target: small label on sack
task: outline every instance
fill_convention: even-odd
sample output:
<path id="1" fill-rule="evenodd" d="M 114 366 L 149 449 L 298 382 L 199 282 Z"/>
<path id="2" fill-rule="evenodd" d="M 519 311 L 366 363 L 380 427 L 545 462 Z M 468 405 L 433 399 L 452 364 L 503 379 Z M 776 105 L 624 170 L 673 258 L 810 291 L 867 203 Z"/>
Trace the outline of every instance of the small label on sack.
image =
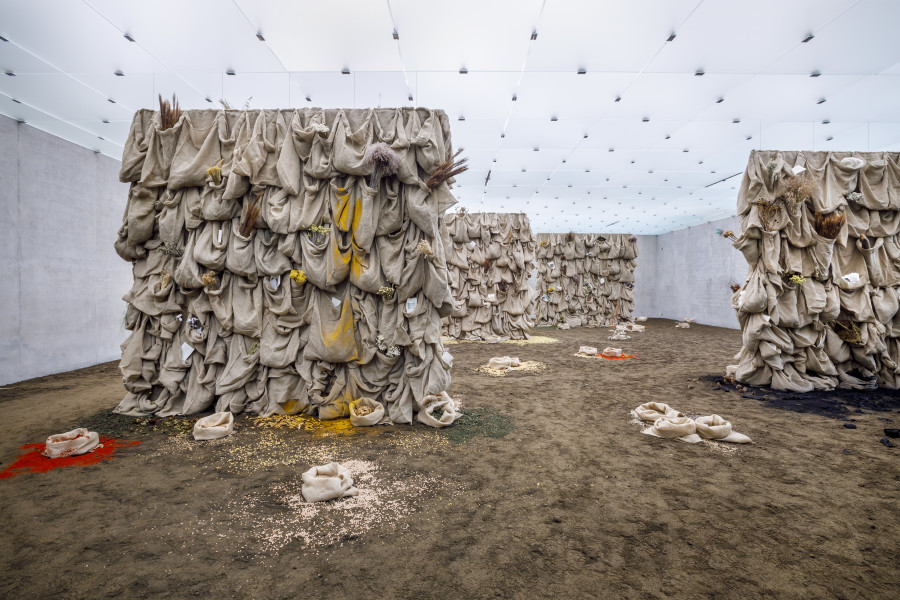
<path id="1" fill-rule="evenodd" d="M 416 296 L 411 298 L 407 299 L 405 307 L 407 313 L 413 312 L 417 306 L 417 300 Z"/>
<path id="2" fill-rule="evenodd" d="M 341 304 L 341 300 L 338 298 L 332 297 L 332 303 L 335 308 L 339 307 Z"/>
<path id="3" fill-rule="evenodd" d="M 181 348 L 182 360 L 186 361 L 190 355 L 194 352 L 194 348 L 186 342 L 182 344 Z"/>
<path id="4" fill-rule="evenodd" d="M 487 300 L 490 302 L 496 302 L 497 300 L 496 294 L 492 293 L 487 295 Z"/>
<path id="5" fill-rule="evenodd" d="M 178 315 L 177 313 L 175 318 L 180 322 L 182 321 L 182 315 L 179 313 Z"/>
<path id="6" fill-rule="evenodd" d="M 218 235 L 217 242 L 218 243 L 220 244 L 222 241 L 223 232 L 223 228 L 220 227 L 218 231 Z"/>
<path id="7" fill-rule="evenodd" d="M 281 282 L 281 275 L 277 275 L 277 276 L 270 277 L 270 284 L 273 290 L 278 290 L 279 287 Z"/>
<path id="8" fill-rule="evenodd" d="M 548 267 L 551 269 L 555 267 L 555 263 L 551 261 L 551 262 L 548 263 Z"/>
<path id="9" fill-rule="evenodd" d="M 549 301 L 549 297 L 545 294 L 540 298 L 544 301 L 547 302 Z"/>
<path id="10" fill-rule="evenodd" d="M 805 171 L 807 169 L 804 167 L 799 165 L 795 165 L 791 170 L 792 172 L 795 176 Z"/>

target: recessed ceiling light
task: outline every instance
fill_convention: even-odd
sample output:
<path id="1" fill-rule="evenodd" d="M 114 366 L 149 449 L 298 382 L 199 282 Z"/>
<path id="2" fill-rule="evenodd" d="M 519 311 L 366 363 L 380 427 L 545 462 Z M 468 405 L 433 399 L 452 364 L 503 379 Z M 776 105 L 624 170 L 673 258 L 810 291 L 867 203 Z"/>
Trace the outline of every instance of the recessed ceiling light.
<path id="1" fill-rule="evenodd" d="M 740 118 L 734 118 L 732 121 L 733 124 L 737 124 L 741 122 Z"/>
<path id="2" fill-rule="evenodd" d="M 724 102 L 724 97 L 719 97 L 716 101 L 717 104 Z"/>
<path id="3" fill-rule="evenodd" d="M 135 42 L 135 40 L 129 33 L 125 33 L 123 36 L 124 38 L 130 42 Z"/>
<path id="4" fill-rule="evenodd" d="M 577 74 L 582 75 L 587 73 L 586 69 L 584 68 L 579 68 L 577 72 Z"/>
<path id="5" fill-rule="evenodd" d="M 671 135 L 666 135 L 665 138 L 667 140 L 671 138 Z"/>
<path id="6" fill-rule="evenodd" d="M 557 122 L 558 120 L 559 119 L 555 116 L 552 116 L 550 120 L 552 122 Z"/>
<path id="7" fill-rule="evenodd" d="M 813 33 L 809 33 L 801 42 L 802 43 L 807 43 L 813 39 L 815 37 Z"/>
<path id="8" fill-rule="evenodd" d="M 650 121 L 649 117 L 643 117 L 641 121 L 645 123 Z"/>
<path id="9" fill-rule="evenodd" d="M 616 151 L 614 149 L 614 148 L 608 148 L 610 149 L 607 151 L 612 152 Z"/>
<path id="10" fill-rule="evenodd" d="M 588 138 L 588 134 L 586 132 L 583 136 L 583 139 L 587 139 Z"/>
<path id="11" fill-rule="evenodd" d="M 342 74 L 346 75 L 350 74 L 350 70 L 348 67 L 344 67 L 341 71 Z"/>
<path id="12" fill-rule="evenodd" d="M 517 96 L 515 93 L 512 97 L 512 101 L 514 102 L 517 101 Z"/>
<path id="13" fill-rule="evenodd" d="M 539 151 L 539 147 L 535 146 L 533 149 L 534 152 L 538 152 Z"/>
<path id="14" fill-rule="evenodd" d="M 394 29 L 392 33 L 392 38 L 395 40 L 399 40 L 399 35 L 396 29 Z"/>
<path id="15" fill-rule="evenodd" d="M 307 102 L 311 102 L 311 98 L 310 96 L 306 96 L 305 99 Z"/>
<path id="16" fill-rule="evenodd" d="M 820 105 L 826 102 L 826 100 L 823 96 L 823 98 L 820 98 L 816 103 Z"/>
<path id="17" fill-rule="evenodd" d="M 109 98 L 106 100 L 110 103 L 114 104 L 117 102 L 114 99 L 110 98 Z"/>
<path id="18" fill-rule="evenodd" d="M 669 42 L 673 42 L 676 37 L 676 35 L 673 31 L 668 37 L 666 41 Z"/>
<path id="19" fill-rule="evenodd" d="M 467 74 L 468 72 L 467 68 L 464 66 L 459 69 L 459 74 Z"/>
<path id="20" fill-rule="evenodd" d="M 18 104 L 22 104 L 20 103 L 22 102 L 14 98 L 11 98 L 11 101 Z"/>
<path id="21" fill-rule="evenodd" d="M 257 32 L 256 36 L 259 41 L 263 42 L 266 40 L 261 32 Z"/>
<path id="22" fill-rule="evenodd" d="M 410 94 L 408 96 L 408 101 L 412 102 L 413 100 L 413 96 L 414 95 Z"/>
<path id="23" fill-rule="evenodd" d="M 522 167 L 521 172 L 525 173 L 523 172 L 526 172 L 526 170 L 527 169 L 523 168 Z"/>
<path id="24" fill-rule="evenodd" d="M 121 77 L 125 76 L 124 72 L 120 70 L 116 70 L 114 73 L 115 76 Z"/>
<path id="25" fill-rule="evenodd" d="M 701 76 L 705 75 L 705 71 L 701 69 L 698 69 L 695 73 L 694 75 L 697 76 Z"/>
<path id="26" fill-rule="evenodd" d="M 464 121 L 466 120 L 464 115 L 460 115 L 458 119 L 460 121 Z"/>
<path id="27" fill-rule="evenodd" d="M 621 96 L 616 96 L 615 100 L 613 101 L 617 103 L 621 101 Z"/>
<path id="28" fill-rule="evenodd" d="M 590 171 L 590 169 L 585 169 L 585 172 L 589 173 Z"/>
<path id="29" fill-rule="evenodd" d="M 206 97 L 205 99 L 208 103 L 212 103 L 213 101 L 210 97 Z"/>
<path id="30" fill-rule="evenodd" d="M 104 124 L 108 124 L 111 122 L 107 119 L 103 119 L 101 122 Z"/>
<path id="31" fill-rule="evenodd" d="M 821 73 L 818 71 L 813 71 L 809 76 L 815 78 L 821 76 Z"/>
<path id="32" fill-rule="evenodd" d="M 828 119 L 824 119 L 821 123 L 824 125 L 830 124 L 830 120 Z"/>
<path id="33" fill-rule="evenodd" d="M 501 133 L 500 137 L 502 138 L 500 139 L 505 138 L 505 133 Z"/>
<path id="34" fill-rule="evenodd" d="M 750 141 L 748 140 L 752 140 L 752 135 L 745 137 L 745 140 Z"/>
<path id="35" fill-rule="evenodd" d="M 98 135 L 98 139 L 102 141 L 105 141 L 103 137 L 99 136 Z"/>
<path id="36" fill-rule="evenodd" d="M 226 70 L 226 75 L 233 76 L 237 75 L 236 74 L 236 73 L 233 69 L 230 69 Z"/>
<path id="37" fill-rule="evenodd" d="M 834 139 L 833 136 L 828 136 L 826 139 L 826 141 L 832 141 Z"/>
<path id="38" fill-rule="evenodd" d="M 8 76 L 10 76 L 13 77 L 17 75 L 13 72 L 9 70 L 5 71 L 5 73 Z"/>
<path id="39" fill-rule="evenodd" d="M 538 34 L 536 30 L 533 30 L 530 38 L 532 41 L 536 40 L 538 36 Z"/>

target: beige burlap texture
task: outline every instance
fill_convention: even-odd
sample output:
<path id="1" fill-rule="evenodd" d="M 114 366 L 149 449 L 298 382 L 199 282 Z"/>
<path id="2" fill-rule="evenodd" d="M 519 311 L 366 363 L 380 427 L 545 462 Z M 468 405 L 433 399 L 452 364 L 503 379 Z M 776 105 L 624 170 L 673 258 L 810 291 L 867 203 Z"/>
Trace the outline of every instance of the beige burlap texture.
<path id="1" fill-rule="evenodd" d="M 533 268 L 534 242 L 527 215 L 520 213 L 452 213 L 445 216 L 449 244 L 445 249 L 451 287 L 456 304 L 452 314 L 444 318 L 444 335 L 457 339 L 499 341 L 509 339 L 528 339 L 533 323 L 529 318 L 530 308 L 534 293 L 528 283 Z"/>
<path id="2" fill-rule="evenodd" d="M 347 416 L 349 402 L 366 396 L 382 404 L 393 423 L 411 423 L 427 396 L 442 393 L 451 381 L 441 339 L 441 320 L 453 307 L 444 250 L 444 212 L 455 203 L 447 181 L 430 191 L 425 183 L 438 165 L 452 156 L 448 119 L 442 111 L 419 109 L 188 110 L 171 129 L 162 130 L 158 112 L 143 109 L 136 114 L 123 153 L 120 179 L 131 184 L 124 219 L 115 246 L 121 257 L 133 263 L 134 285 L 126 295 L 126 326 L 132 333 L 122 346 L 121 370 L 128 393 L 116 411 L 129 415 L 175 415 L 210 410 L 266 415 L 303 413 L 325 419 Z M 399 158 L 396 173 L 372 178 L 375 166 L 365 158 L 367 148 L 378 141 L 388 145 Z M 258 198 L 259 214 L 254 226 L 243 236 L 240 224 Z"/>
<path id="3" fill-rule="evenodd" d="M 536 247 L 537 285 L 534 309 L 536 326 L 556 325 L 563 328 L 585 326 L 603 326 L 612 325 L 631 318 L 634 305 L 634 272 L 638 250 L 636 238 L 629 234 L 538 234 Z"/>
<path id="4" fill-rule="evenodd" d="M 741 228 L 732 244 L 743 253 L 750 267 L 746 283 L 731 297 L 743 335 L 743 347 L 726 371 L 742 383 L 798 392 L 839 388 L 872 389 L 880 386 L 895 389 L 900 385 L 900 316 L 897 305 L 900 287 L 900 248 L 897 238 L 900 220 L 900 154 L 753 151 L 737 199 Z M 829 231 L 825 225 L 829 219 L 838 226 Z"/>

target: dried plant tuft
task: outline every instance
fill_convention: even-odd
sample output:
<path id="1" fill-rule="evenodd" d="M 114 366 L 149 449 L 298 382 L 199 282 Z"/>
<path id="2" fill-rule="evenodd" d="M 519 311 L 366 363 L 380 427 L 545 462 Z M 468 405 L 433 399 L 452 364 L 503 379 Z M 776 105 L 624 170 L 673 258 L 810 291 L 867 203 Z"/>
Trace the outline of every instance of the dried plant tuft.
<path id="1" fill-rule="evenodd" d="M 564 241 L 568 243 L 574 242 L 575 240 L 575 235 L 574 231 L 570 231 L 564 235 Z"/>
<path id="2" fill-rule="evenodd" d="M 203 286 L 209 289 L 213 290 L 217 289 L 218 285 L 218 280 L 214 271 L 208 271 L 203 275 L 201 279 Z"/>
<path id="3" fill-rule="evenodd" d="M 729 286 L 731 290 L 733 293 L 737 293 L 741 288 L 741 284 L 734 282 L 732 282 Z"/>
<path id="4" fill-rule="evenodd" d="M 816 232 L 821 236 L 828 239 L 836 239 L 840 232 L 846 221 L 846 215 L 841 210 L 837 210 L 828 214 L 818 213 L 815 214 L 813 226 Z"/>
<path id="5" fill-rule="evenodd" d="M 468 170 L 467 162 L 469 158 L 464 158 L 457 161 L 457 157 L 461 154 L 462 150 L 458 150 L 450 159 L 438 165 L 436 169 L 428 179 L 426 185 L 429 191 L 433 191 L 444 182 Z"/>
<path id="6" fill-rule="evenodd" d="M 374 165 L 374 169 L 371 177 L 370 184 L 371 188 L 377 188 L 381 179 L 385 176 L 391 176 L 397 173 L 400 166 L 401 160 L 400 156 L 384 142 L 377 142 L 368 146 L 364 158 L 365 165 Z"/>
<path id="7" fill-rule="evenodd" d="M 261 203 L 260 201 L 264 191 L 260 191 L 258 195 L 248 204 L 240 223 L 239 232 L 241 236 L 248 237 L 253 230 L 261 208 Z"/>
<path id="8" fill-rule="evenodd" d="M 218 163 L 207 169 L 206 173 L 210 178 L 214 186 L 218 186 L 222 183 L 222 173 L 221 169 L 223 162 L 222 158 Z"/>
<path id="9" fill-rule="evenodd" d="M 166 241 L 163 245 L 158 248 L 159 251 L 170 256 L 179 257 L 183 256 L 184 252 L 184 248 L 175 243 Z"/>
<path id="10" fill-rule="evenodd" d="M 835 321 L 831 323 L 832 329 L 839 338 L 844 341 L 851 344 L 861 344 L 862 342 L 861 331 L 859 326 L 856 322 L 850 321 Z"/>
<path id="11" fill-rule="evenodd" d="M 774 221 L 781 207 L 779 205 L 776 201 L 768 201 L 761 198 L 751 204 L 757 206 L 760 221 L 766 231 L 773 231 Z"/>
<path id="12" fill-rule="evenodd" d="M 159 98 L 159 106 L 160 122 L 162 130 L 166 130 L 172 128 L 178 121 L 182 113 L 175 95 L 174 93 L 170 104 L 169 100 L 164 100 L 160 93 Z"/>
<path id="13" fill-rule="evenodd" d="M 796 205 L 804 202 L 812 197 L 816 190 L 816 184 L 812 177 L 807 173 L 803 173 L 802 175 L 789 177 L 785 179 L 781 180 L 781 190 L 779 195 L 782 196 L 789 205 Z"/>

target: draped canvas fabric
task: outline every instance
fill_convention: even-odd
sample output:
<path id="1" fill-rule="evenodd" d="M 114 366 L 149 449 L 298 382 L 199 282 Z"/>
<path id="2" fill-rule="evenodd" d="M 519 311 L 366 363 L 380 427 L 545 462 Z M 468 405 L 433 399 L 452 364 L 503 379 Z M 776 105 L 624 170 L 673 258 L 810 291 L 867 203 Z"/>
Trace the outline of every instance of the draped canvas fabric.
<path id="1" fill-rule="evenodd" d="M 452 213 L 445 216 L 447 234 L 444 240 L 451 287 L 456 304 L 452 313 L 444 319 L 444 334 L 452 338 L 473 340 L 528 339 L 533 323 L 529 317 L 534 292 L 529 285 L 529 278 L 533 269 L 534 251 L 534 240 L 527 215 L 520 213 Z"/>
<path id="2" fill-rule="evenodd" d="M 872 389 L 879 386 L 896 389 L 900 386 L 900 246 L 897 234 L 900 223 L 900 153 L 850 153 L 755 151 L 751 153 L 737 202 L 741 226 L 733 245 L 743 253 L 749 264 L 749 275 L 743 287 L 731 298 L 743 333 L 743 344 L 728 372 L 740 382 L 799 392 L 833 388 Z M 782 199 L 784 182 L 799 175 L 809 175 L 815 184 L 811 198 L 794 207 Z M 825 215 L 843 211 L 847 220 L 834 241 L 820 236 L 814 227 L 816 213 Z M 758 200 L 777 203 L 778 211 L 770 220 L 760 219 Z"/>
<path id="3" fill-rule="evenodd" d="M 145 109 L 135 114 L 123 154 L 120 180 L 131 185 L 115 251 L 133 264 L 134 285 L 127 295 L 126 326 L 132 333 L 122 346 L 121 370 L 128 394 L 116 410 L 126 415 L 174 415 L 210 410 L 260 414 L 306 414 L 325 419 L 349 415 L 348 403 L 365 396 L 381 404 L 394 422 L 411 423 L 430 395 L 441 394 L 450 383 L 449 366 L 440 338 L 441 318 L 452 311 L 453 301 L 443 243 L 444 212 L 455 203 L 447 181 L 431 192 L 424 183 L 439 164 L 452 156 L 449 122 L 442 110 L 408 109 L 188 110 L 171 129 L 161 129 L 159 113 Z M 374 166 L 363 159 L 368 145 L 385 142 L 401 159 L 396 175 L 382 177 L 374 190 L 370 185 Z M 241 219 L 254 200 L 260 204 L 258 220 L 247 236 L 240 232 Z M 383 286 L 396 288 L 390 299 L 378 293 Z M 428 257 L 419 250 L 422 241 L 435 250 Z"/>
<path id="4" fill-rule="evenodd" d="M 537 234 L 536 260 L 537 270 L 537 283 L 534 309 L 536 326 L 554 325 L 568 327 L 613 325 L 632 316 L 634 304 L 634 272 L 638 250 L 636 238 L 629 234 Z"/>

